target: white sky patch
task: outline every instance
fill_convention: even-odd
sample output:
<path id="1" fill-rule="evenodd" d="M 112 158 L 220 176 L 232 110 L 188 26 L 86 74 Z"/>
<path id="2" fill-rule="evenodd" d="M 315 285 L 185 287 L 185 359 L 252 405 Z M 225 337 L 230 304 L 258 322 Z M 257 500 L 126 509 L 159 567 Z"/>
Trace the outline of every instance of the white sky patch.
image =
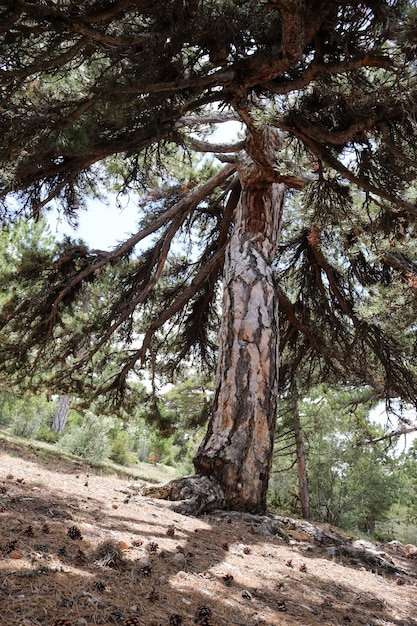
<path id="1" fill-rule="evenodd" d="M 85 210 L 80 210 L 77 216 L 78 227 L 74 229 L 56 209 L 50 209 L 46 215 L 52 231 L 59 239 L 66 235 L 84 240 L 91 249 L 107 250 L 113 248 L 126 239 L 133 233 L 137 231 L 137 224 L 140 218 L 140 209 L 138 205 L 138 198 L 135 193 L 131 197 L 127 194 L 122 197 L 122 210 L 116 202 L 117 193 L 106 192 L 106 199 L 102 201 L 98 199 L 87 199 L 86 203 L 87 207 Z M 239 134 L 243 128 L 241 122 L 229 121 L 223 123 L 219 123 L 213 133 L 207 137 L 207 141 L 214 142 L 231 143 L 239 140 Z M 120 201 L 120 194 L 117 199 Z"/>
<path id="2" fill-rule="evenodd" d="M 369 421 L 383 427 L 387 432 L 398 431 L 399 428 L 395 414 L 390 418 L 385 409 L 385 403 L 381 402 L 369 412 Z M 401 436 L 395 448 L 395 453 L 400 454 L 407 451 L 411 446 L 417 437 L 417 432 L 413 432 L 409 433 L 406 433 Z M 417 415 L 416 410 L 411 407 L 402 411 L 402 415 L 408 420 L 410 421 L 410 425 L 417 425 Z"/>
<path id="3" fill-rule="evenodd" d="M 117 205 L 116 195 L 109 192 L 106 202 L 97 199 L 87 200 L 87 210 L 80 210 L 77 217 L 78 226 L 75 230 L 54 208 L 47 213 L 47 218 L 53 234 L 60 238 L 65 235 L 82 239 L 93 249 L 107 250 L 116 246 L 137 230 L 136 226 L 139 220 L 139 211 L 137 198 L 129 199 L 126 195 L 126 200 L 122 209 Z"/>

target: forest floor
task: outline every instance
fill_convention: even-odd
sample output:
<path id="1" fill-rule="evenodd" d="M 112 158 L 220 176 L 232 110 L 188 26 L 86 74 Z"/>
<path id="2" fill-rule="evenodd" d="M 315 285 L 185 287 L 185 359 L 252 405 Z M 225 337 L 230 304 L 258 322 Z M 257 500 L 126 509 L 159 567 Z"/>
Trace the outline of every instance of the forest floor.
<path id="1" fill-rule="evenodd" d="M 302 532 L 288 531 L 287 538 L 264 536 L 260 531 L 260 518 L 216 513 L 197 518 L 182 516 L 170 510 L 167 502 L 137 495 L 128 478 L 98 473 L 86 464 L 59 457 L 45 457 L 34 447 L 24 447 L 0 438 L 0 625 L 11 626 L 90 626 L 94 625 L 157 626 L 218 626 L 287 625 L 417 626 L 417 560 L 387 553 L 398 570 L 393 573 L 376 569 L 360 559 L 335 556 L 330 548 Z"/>

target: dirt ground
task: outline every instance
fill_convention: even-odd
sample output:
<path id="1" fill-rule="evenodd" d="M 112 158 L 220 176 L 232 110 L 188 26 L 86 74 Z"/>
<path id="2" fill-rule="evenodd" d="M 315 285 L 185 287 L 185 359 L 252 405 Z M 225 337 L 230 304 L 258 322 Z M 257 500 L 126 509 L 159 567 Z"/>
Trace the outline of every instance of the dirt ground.
<path id="1" fill-rule="evenodd" d="M 403 574 L 374 571 L 361 560 L 335 557 L 330 548 L 293 532 L 294 538 L 266 537 L 259 533 L 259 520 L 244 516 L 212 514 L 197 519 L 172 512 L 167 503 L 134 494 L 126 478 L 97 475 L 88 466 L 70 461 L 46 459 L 34 448 L 29 450 L 0 440 L 0 625 L 11 626 L 86 626 L 99 625 L 152 626 L 299 625 L 408 626 L 417 625 L 417 560 L 390 555 Z"/>

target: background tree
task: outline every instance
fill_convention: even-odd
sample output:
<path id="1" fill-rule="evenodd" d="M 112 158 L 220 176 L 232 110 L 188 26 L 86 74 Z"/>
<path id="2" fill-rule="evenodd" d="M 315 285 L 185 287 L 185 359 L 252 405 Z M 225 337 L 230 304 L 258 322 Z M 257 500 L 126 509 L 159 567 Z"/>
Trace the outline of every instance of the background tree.
<path id="1" fill-rule="evenodd" d="M 399 462 L 394 453 L 396 440 L 377 439 L 383 432 L 383 427 L 370 422 L 369 413 L 374 401 L 369 395 L 369 390 L 334 388 L 322 385 L 311 390 L 309 396 L 298 399 L 297 408 L 305 443 L 309 498 L 312 518 L 350 530 L 374 533 L 377 522 L 383 522 L 389 518 L 390 508 L 398 498 L 398 492 L 401 481 L 398 472 Z M 271 493 L 271 503 L 298 512 L 303 512 L 303 500 L 298 494 L 298 474 L 294 466 L 296 443 L 294 433 L 288 438 L 288 424 L 283 421 L 277 428 L 277 444 Z M 290 397 L 291 410 L 290 421 L 294 411 L 292 407 L 294 396 Z"/>
<path id="2" fill-rule="evenodd" d="M 395 502 L 392 507 L 387 523 L 382 527 L 382 531 L 393 536 L 403 535 L 406 543 L 416 543 L 417 537 L 416 527 L 417 513 L 417 447 L 415 439 L 410 445 L 403 449 L 401 454 L 398 458 L 398 469 L 397 473 L 398 487 Z"/>
<path id="3" fill-rule="evenodd" d="M 54 370 L 55 383 L 78 394 L 128 396 L 129 380 L 148 359 L 155 364 L 169 341 L 178 351 L 168 365 L 173 369 L 186 357 L 208 362 L 213 353 L 219 312 L 219 278 L 224 274 L 222 322 L 213 409 L 208 431 L 195 458 L 195 470 L 220 490 L 219 502 L 231 508 L 263 511 L 272 457 L 278 387 L 278 301 L 282 312 L 283 384 L 293 378 L 298 367 L 347 380 L 352 376 L 379 387 L 381 395 L 415 401 L 415 374 L 409 360 L 414 331 L 406 325 L 406 340 L 356 308 L 358 298 L 370 298 L 376 281 L 414 280 L 416 264 L 405 249 L 388 250 L 377 245 L 395 232 L 413 233 L 416 211 L 412 184 L 416 177 L 414 21 L 412 2 L 244 1 L 237 3 L 222 0 L 157 3 L 128 1 L 72 3 L 49 0 L 41 5 L 26 2 L 2 4 L 0 35 L 6 60 L 1 69 L 1 195 L 5 221 L 17 213 L 36 216 L 55 199 L 72 219 L 89 194 L 100 195 L 107 184 L 117 183 L 121 191 L 146 191 L 137 232 L 111 252 L 93 251 L 70 241 L 46 259 L 29 283 L 28 265 L 9 278 L 8 285 L 23 283 L 19 299 L 11 295 L 3 307 L 1 355 L 5 373 L 16 378 L 15 363 L 22 364 L 17 378 Z M 283 254 L 299 283 L 287 293 L 276 281 L 277 255 L 285 195 L 304 188 L 304 216 Z M 243 139 L 230 145 L 208 141 L 211 124 L 239 120 L 244 130 Z M 180 175 L 178 160 L 190 161 L 190 153 L 217 154 L 217 161 L 194 169 L 192 178 Z M 81 313 L 86 284 L 104 280 L 105 286 L 88 316 Z M 184 239 L 199 246 L 191 261 L 172 252 Z M 325 249 L 337 238 L 347 252 L 331 264 Z M 362 190 L 360 206 L 354 204 L 351 188 Z M 107 375 L 97 377 L 105 362 Z"/>
<path id="4" fill-rule="evenodd" d="M 58 405 L 53 421 L 52 425 L 52 429 L 54 432 L 61 433 L 64 431 L 69 411 L 71 399 L 69 395 L 62 395 L 59 399 Z"/>

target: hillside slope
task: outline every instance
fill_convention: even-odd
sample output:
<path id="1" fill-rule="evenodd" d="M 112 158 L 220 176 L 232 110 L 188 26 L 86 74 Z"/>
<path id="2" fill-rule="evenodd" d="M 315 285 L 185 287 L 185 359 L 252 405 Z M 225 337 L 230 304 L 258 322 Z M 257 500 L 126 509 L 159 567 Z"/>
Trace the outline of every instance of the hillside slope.
<path id="1" fill-rule="evenodd" d="M 344 555 L 329 540 L 332 536 L 348 543 L 348 539 L 335 531 L 313 534 L 300 530 L 295 522 L 285 521 L 285 532 L 271 533 L 271 518 L 215 513 L 198 519 L 179 515 L 168 508 L 167 503 L 138 495 L 138 485 L 121 478 L 96 475 L 86 466 L 59 459 L 40 462 L 36 449 L 29 450 L 0 440 L 0 625 L 11 626 L 51 626 L 59 617 L 58 625 L 190 626 L 194 624 L 220 626 L 283 625 L 293 626 L 339 625 L 417 626 L 417 559 L 407 559 L 386 549 L 383 561 L 393 564 L 391 571 L 347 550 Z"/>

